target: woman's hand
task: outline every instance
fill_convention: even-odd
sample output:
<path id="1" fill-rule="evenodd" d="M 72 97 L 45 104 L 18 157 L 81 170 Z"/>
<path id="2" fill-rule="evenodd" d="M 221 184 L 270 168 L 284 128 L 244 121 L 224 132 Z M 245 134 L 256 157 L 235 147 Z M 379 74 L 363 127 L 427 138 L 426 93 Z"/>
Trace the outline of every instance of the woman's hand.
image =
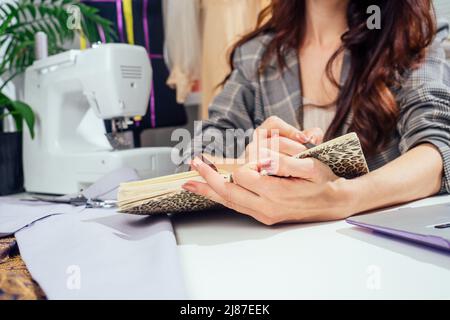
<path id="1" fill-rule="evenodd" d="M 210 163 L 214 164 L 216 168 L 232 172 L 245 164 L 251 163 L 255 163 L 263 159 L 270 157 L 270 152 L 274 152 L 289 156 L 294 156 L 306 150 L 305 143 L 309 142 L 314 144 L 318 144 L 322 143 L 324 135 L 323 131 L 319 128 L 313 128 L 302 131 L 290 125 L 276 116 L 272 116 L 265 120 L 253 133 L 252 140 L 247 146 L 245 152 L 237 159 L 226 159 L 205 154 L 202 156 Z"/>
<path id="2" fill-rule="evenodd" d="M 297 159 L 272 152 L 272 157 L 255 165 L 247 165 L 233 171 L 233 183 L 225 182 L 222 176 L 205 164 L 198 158 L 193 161 L 193 166 L 208 183 L 190 181 L 182 187 L 186 190 L 201 195 L 239 212 L 250 216 L 267 225 L 271 225 L 283 222 L 305 222 L 335 220 L 345 218 L 355 213 L 352 209 L 352 197 L 346 186 L 346 180 L 338 177 L 324 164 L 317 160 L 311 158 L 305 159 Z M 263 170 L 274 176 L 264 176 L 259 173 Z"/>
<path id="3" fill-rule="evenodd" d="M 267 150 L 273 151 L 288 156 L 294 156 L 306 150 L 305 143 L 310 142 L 314 144 L 318 144 L 322 143 L 324 135 L 323 131 L 319 128 L 314 128 L 302 131 L 290 125 L 281 119 L 275 116 L 272 116 L 267 119 L 254 131 L 251 143 L 247 144 L 245 153 L 241 156 L 245 157 L 246 163 L 252 163 L 268 157 Z"/>

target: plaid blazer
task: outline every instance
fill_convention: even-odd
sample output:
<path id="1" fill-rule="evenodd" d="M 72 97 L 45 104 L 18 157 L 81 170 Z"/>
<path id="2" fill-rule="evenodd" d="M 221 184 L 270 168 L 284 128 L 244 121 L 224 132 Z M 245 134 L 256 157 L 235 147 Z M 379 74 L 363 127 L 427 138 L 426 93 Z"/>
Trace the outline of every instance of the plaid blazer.
<path id="1" fill-rule="evenodd" d="M 299 116 L 302 106 L 302 95 L 299 80 L 299 63 L 297 54 L 294 49 L 286 55 L 287 68 L 280 72 L 274 57 L 262 74 L 257 72 L 261 58 L 272 35 L 266 34 L 249 41 L 237 49 L 234 55 L 234 68 L 221 93 L 216 96 L 209 109 L 209 119 L 204 121 L 196 130 L 196 135 L 183 157 L 184 162 L 201 152 L 207 147 L 211 147 L 210 138 L 219 135 L 225 136 L 225 129 L 235 129 L 252 130 L 259 126 L 270 116 L 277 116 L 293 126 L 300 128 Z M 419 68 L 410 72 L 396 96 L 400 109 L 400 114 L 395 132 L 392 135 L 390 142 L 383 151 L 367 160 L 371 170 L 379 168 L 421 143 L 430 143 L 437 147 L 443 157 L 444 171 L 441 193 L 450 193 L 450 65 L 445 59 L 445 54 L 442 44 L 448 36 L 449 24 L 439 24 L 438 33 L 434 42 L 430 47 L 425 61 Z M 218 144 L 216 149 L 222 156 L 232 158 L 238 156 L 235 146 L 231 144 L 222 146 Z M 346 79 L 350 64 L 348 54 L 344 58 L 341 82 Z M 342 134 L 346 133 L 353 117 L 350 113 L 342 127 Z M 194 145 L 202 147 L 194 149 Z"/>

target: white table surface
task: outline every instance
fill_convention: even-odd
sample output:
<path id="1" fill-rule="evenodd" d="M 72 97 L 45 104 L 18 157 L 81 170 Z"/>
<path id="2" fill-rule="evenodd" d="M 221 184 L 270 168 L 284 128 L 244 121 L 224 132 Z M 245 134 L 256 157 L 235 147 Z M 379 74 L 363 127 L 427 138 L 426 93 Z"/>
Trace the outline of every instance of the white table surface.
<path id="1" fill-rule="evenodd" d="M 183 214 L 172 216 L 188 297 L 192 299 L 383 299 L 450 299 L 450 254 L 421 245 L 390 237 L 352 226 L 343 221 L 312 224 L 297 224 L 267 227 L 246 216 L 230 212 L 220 212 Z M 412 203 L 405 206 L 417 206 L 450 203 L 450 195 L 431 198 Z M 26 197 L 25 193 L 15 197 Z"/>
<path id="2" fill-rule="evenodd" d="M 317 224 L 303 224 L 267 227 L 242 215 L 226 212 L 204 214 L 176 215 L 173 219 L 188 295 L 191 299 L 345 299 L 349 298 L 360 299 L 450 299 L 450 254 L 420 245 L 382 235 L 349 225 L 343 221 Z M 450 201 L 450 196 L 440 196 L 413 203 L 407 206 L 431 205 Z"/>

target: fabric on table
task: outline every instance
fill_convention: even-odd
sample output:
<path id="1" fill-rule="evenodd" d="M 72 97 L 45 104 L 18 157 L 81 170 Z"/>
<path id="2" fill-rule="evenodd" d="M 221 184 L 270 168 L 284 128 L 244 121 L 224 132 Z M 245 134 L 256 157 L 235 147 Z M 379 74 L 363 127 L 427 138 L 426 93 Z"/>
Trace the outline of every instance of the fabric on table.
<path id="1" fill-rule="evenodd" d="M 37 221 L 53 215 L 57 215 L 72 212 L 77 209 L 72 206 L 65 204 L 50 204 L 45 202 L 33 201 L 23 201 L 19 199 L 8 197 L 0 197 L 0 238 L 12 235 L 19 230 Z"/>
<path id="2" fill-rule="evenodd" d="M 17 243 L 13 237 L 0 239 L 0 299 L 10 300 L 13 299 L 44 299 L 46 297 L 42 290 L 32 278 L 19 254 Z M 84 207 L 74 207 L 70 205 L 40 202 L 23 201 L 16 198 L 4 197 L 0 199 L 0 237 L 12 234 L 19 230 L 31 225 L 37 221 L 42 220 L 54 215 L 73 213 L 82 211 Z M 116 199 L 117 189 L 118 185 L 122 182 L 134 181 L 140 179 L 134 170 L 129 168 L 122 168 L 102 177 L 100 180 L 87 189 L 83 193 L 86 198 L 97 198 L 111 200 Z M 68 195 L 57 198 L 60 200 L 67 200 L 77 195 Z"/>
<path id="3" fill-rule="evenodd" d="M 58 204 L 47 202 L 23 200 L 17 198 L 7 197 L 0 197 L 0 237 L 10 236 L 19 230 L 39 220 L 44 219 L 52 215 L 67 214 L 78 212 L 84 207 L 77 207 L 67 204 Z M 135 181 L 140 179 L 135 170 L 130 168 L 120 168 L 104 176 L 84 191 L 83 194 L 87 199 L 92 199 L 113 200 L 117 199 L 117 191 L 120 183 L 125 182 Z M 59 197 L 57 199 L 67 201 L 78 195 L 67 195 Z"/>
<path id="4" fill-rule="evenodd" d="M 23 258 L 33 278 L 38 282 L 48 298 L 55 299 L 95 299 L 119 299 L 184 298 L 184 288 L 177 253 L 175 237 L 172 226 L 168 217 L 151 218 L 120 214 L 114 209 L 87 209 L 70 205 L 23 201 L 12 198 L 0 198 L 0 232 L 3 236 L 14 233 Z M 34 291 L 36 298 L 43 298 L 30 278 L 20 257 L 10 258 L 17 250 L 16 243 L 4 240 L 0 248 L 0 291 L 2 298 L 9 299 L 23 298 L 32 300 Z M 116 197 L 117 187 L 121 182 L 137 180 L 138 176 L 133 169 L 123 168 L 106 175 L 85 191 L 85 197 L 112 199 Z M 84 286 L 75 290 L 67 285 L 72 267 L 80 266 Z"/>
<path id="5" fill-rule="evenodd" d="M 101 178 L 92 185 L 82 192 L 83 196 L 89 199 L 112 200 L 117 200 L 117 194 L 120 184 L 122 183 L 140 180 L 140 178 L 137 173 L 134 169 L 124 167 L 107 174 Z"/>
<path id="6" fill-rule="evenodd" d="M 0 239 L 0 300 L 32 300 L 45 299 L 45 294 L 36 282 L 32 278 L 19 254 L 15 237 L 6 238 Z"/>
<path id="7" fill-rule="evenodd" d="M 98 209 L 86 209 L 76 214 L 55 216 L 35 223 L 32 228 L 26 228 L 15 234 L 22 257 L 34 279 L 42 288 L 49 299 L 186 299 L 184 285 L 174 232 L 168 217 L 144 217 L 132 215 L 118 214 L 114 210 Z"/>

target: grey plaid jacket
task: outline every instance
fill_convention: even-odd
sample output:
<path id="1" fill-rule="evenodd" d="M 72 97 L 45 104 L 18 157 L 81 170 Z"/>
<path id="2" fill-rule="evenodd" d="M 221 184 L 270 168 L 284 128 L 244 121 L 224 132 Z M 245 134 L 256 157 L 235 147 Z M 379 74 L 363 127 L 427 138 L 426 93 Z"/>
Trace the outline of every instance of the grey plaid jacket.
<path id="1" fill-rule="evenodd" d="M 195 138 L 183 157 L 185 162 L 212 144 L 210 138 L 219 135 L 224 136 L 227 129 L 235 129 L 252 130 L 259 126 L 270 116 L 277 116 L 297 128 L 301 128 L 298 117 L 302 105 L 299 78 L 299 64 L 297 54 L 294 49 L 286 56 L 287 68 L 281 72 L 277 67 L 275 57 L 262 74 L 257 72 L 261 58 L 272 35 L 266 34 L 249 41 L 237 49 L 233 58 L 235 67 L 221 93 L 216 96 L 209 109 L 209 119 L 202 122 L 201 127 L 197 128 Z M 400 115 L 396 130 L 389 145 L 381 153 L 367 159 L 371 170 L 381 167 L 421 143 L 431 143 L 439 149 L 444 161 L 444 175 L 441 193 L 450 193 L 450 65 L 446 61 L 442 43 L 448 36 L 449 24 L 440 24 L 438 34 L 421 67 L 411 72 L 396 97 L 400 107 Z M 216 148 L 223 157 L 234 158 L 238 155 L 233 144 L 223 145 L 217 144 Z M 344 60 L 341 81 L 345 80 L 349 67 L 348 55 Z M 342 127 L 342 134 L 347 132 L 352 115 L 350 114 Z M 193 144 L 202 147 L 194 149 Z"/>

